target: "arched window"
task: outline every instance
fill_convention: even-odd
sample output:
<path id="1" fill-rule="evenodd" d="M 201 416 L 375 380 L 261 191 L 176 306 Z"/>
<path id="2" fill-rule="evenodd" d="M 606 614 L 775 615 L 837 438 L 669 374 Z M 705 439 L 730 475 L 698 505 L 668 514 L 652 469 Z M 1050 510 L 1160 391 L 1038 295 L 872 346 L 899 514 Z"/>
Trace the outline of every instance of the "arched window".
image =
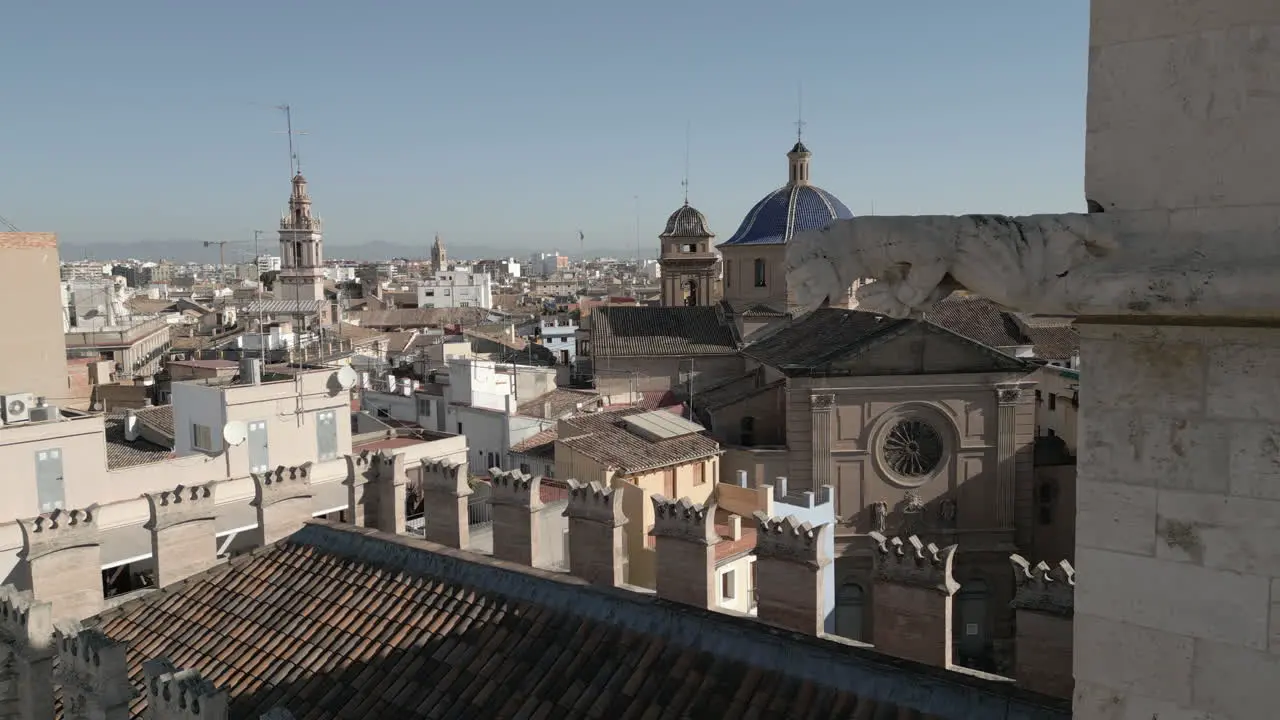
<path id="1" fill-rule="evenodd" d="M 750 447 L 754 445 L 755 436 L 754 427 L 754 417 L 746 416 L 741 419 L 740 424 L 740 444 L 744 446 Z"/>
<path id="2" fill-rule="evenodd" d="M 984 580 L 974 578 L 963 582 L 956 597 L 955 606 L 956 621 L 954 626 L 956 635 L 955 649 L 958 663 L 978 670 L 987 670 L 989 662 L 988 586 Z"/>
<path id="3" fill-rule="evenodd" d="M 837 593 L 835 622 L 837 635 L 853 640 L 862 641 L 864 636 L 864 620 L 865 592 L 861 585 L 854 583 L 842 584 Z"/>
<path id="4" fill-rule="evenodd" d="M 767 287 L 766 265 L 766 261 L 762 258 L 756 258 L 754 261 L 754 283 L 755 287 Z"/>

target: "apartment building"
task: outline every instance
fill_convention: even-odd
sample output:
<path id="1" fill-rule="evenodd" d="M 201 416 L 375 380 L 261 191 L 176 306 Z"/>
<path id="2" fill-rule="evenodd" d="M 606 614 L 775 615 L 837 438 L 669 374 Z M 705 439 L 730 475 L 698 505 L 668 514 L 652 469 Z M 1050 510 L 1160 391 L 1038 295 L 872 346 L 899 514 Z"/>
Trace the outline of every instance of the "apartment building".
<path id="1" fill-rule="evenodd" d="M 418 308 L 455 308 L 468 307 L 490 309 L 493 305 L 492 280 L 488 273 L 457 270 L 445 270 L 434 273 L 431 277 L 421 280 L 417 286 Z"/>

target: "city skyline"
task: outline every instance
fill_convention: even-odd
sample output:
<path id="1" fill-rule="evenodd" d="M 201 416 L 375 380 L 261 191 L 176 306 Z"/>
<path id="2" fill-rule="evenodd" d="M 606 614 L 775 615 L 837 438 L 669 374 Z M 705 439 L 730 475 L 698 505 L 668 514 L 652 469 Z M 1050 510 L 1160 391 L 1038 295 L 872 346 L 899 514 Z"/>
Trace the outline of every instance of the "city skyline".
<path id="1" fill-rule="evenodd" d="M 135 241 L 179 242 L 250 238 L 252 228 L 271 231 L 288 196 L 287 150 L 281 102 L 294 107 L 301 159 L 332 248 L 376 242 L 425 247 L 438 231 L 461 258 L 471 246 L 580 254 L 576 232 L 586 233 L 586 254 L 631 254 L 637 238 L 643 254 L 650 255 L 666 217 L 684 198 L 686 128 L 690 128 L 690 202 L 705 213 L 720 240 L 730 237 L 754 201 L 786 181 L 786 151 L 794 140 L 797 90 L 803 85 L 806 144 L 813 150 L 813 178 L 859 214 L 1058 211 L 1080 209 L 1087 8 L 1029 8 L 993 0 L 961 9 L 936 1 L 925 14 L 887 6 L 871 12 L 832 2 L 800 3 L 787 17 L 802 26 L 796 43 L 773 36 L 788 29 L 764 3 L 650 4 L 641 11 L 588 7 L 572 13 L 495 2 L 484 17 L 474 8 L 353 15 L 332 2 L 295 10 L 231 3 L 220 8 L 110 11 L 88 4 L 60 16 L 38 6 L 20 8 L 14 25 L 32 29 L 8 42 L 0 54 L 43 59 L 0 81 L 7 133 L 0 137 L 0 213 L 25 230 L 54 230 L 70 248 Z M 280 41 L 280 27 L 291 27 L 297 45 Z M 67 202 L 67 182 L 75 183 L 76 202 Z"/>

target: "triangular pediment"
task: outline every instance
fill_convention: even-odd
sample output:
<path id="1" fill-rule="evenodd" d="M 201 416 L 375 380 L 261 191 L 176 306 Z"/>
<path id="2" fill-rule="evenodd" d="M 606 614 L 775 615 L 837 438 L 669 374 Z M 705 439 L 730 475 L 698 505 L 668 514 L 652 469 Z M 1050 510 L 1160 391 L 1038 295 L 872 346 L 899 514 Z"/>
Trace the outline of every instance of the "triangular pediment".
<path id="1" fill-rule="evenodd" d="M 901 324 L 889 331 L 866 339 L 845 351 L 829 357 L 811 370 L 811 375 L 843 375 L 866 376 L 901 375 L 932 375 L 1028 371 L 1032 369 L 1026 363 L 987 346 L 926 322 L 916 321 Z"/>

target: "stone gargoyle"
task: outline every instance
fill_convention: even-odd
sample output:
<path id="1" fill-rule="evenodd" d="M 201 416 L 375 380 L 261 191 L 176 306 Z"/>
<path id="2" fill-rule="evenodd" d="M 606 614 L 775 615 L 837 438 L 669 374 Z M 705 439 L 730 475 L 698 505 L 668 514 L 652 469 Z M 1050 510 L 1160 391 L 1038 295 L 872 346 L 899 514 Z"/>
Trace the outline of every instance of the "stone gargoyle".
<path id="1" fill-rule="evenodd" d="M 833 222 L 821 230 L 798 233 L 787 246 L 787 278 L 797 312 L 809 312 L 842 295 L 859 280 L 874 280 L 856 289 L 858 309 L 899 318 L 921 313 L 956 290 L 965 289 L 1013 310 L 1034 308 L 1074 270 L 1119 248 L 1112 232 L 1098 221 L 1098 215 L 1063 214 L 1014 217 L 998 215 L 934 216 L 867 216 Z"/>

